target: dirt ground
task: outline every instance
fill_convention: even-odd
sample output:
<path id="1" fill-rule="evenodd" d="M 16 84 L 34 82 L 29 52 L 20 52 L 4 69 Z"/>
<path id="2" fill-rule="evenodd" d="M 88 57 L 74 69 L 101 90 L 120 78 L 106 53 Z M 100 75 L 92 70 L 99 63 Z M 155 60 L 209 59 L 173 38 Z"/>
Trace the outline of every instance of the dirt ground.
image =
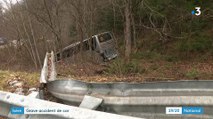
<path id="1" fill-rule="evenodd" d="M 140 82 L 161 81 L 184 80 L 213 80 L 213 62 L 198 63 L 200 62 L 168 62 L 164 61 L 156 62 L 141 60 L 139 66 L 144 69 L 144 73 L 137 73 L 131 74 L 131 73 L 123 75 L 107 74 L 105 72 L 109 64 L 113 62 L 108 62 L 103 64 L 87 63 L 82 63 L 76 64 L 70 63 L 59 63 L 56 65 L 57 67 L 58 78 L 62 79 L 66 78 L 73 78 L 79 80 L 90 82 Z M 40 71 L 34 72 L 19 72 L 10 70 L 4 71 L 6 70 L 0 70 L 0 90 L 10 91 L 15 93 L 16 89 L 14 86 L 10 86 L 8 82 L 19 81 L 23 82 L 22 86 L 24 90 L 22 91 L 26 94 L 28 89 L 33 88 L 33 87 L 38 88 L 39 86 Z"/>
<path id="2" fill-rule="evenodd" d="M 142 73 L 131 74 L 121 75 L 107 74 L 105 73 L 108 64 L 101 65 L 89 64 L 68 64 L 58 65 L 58 75 L 61 77 L 67 77 L 79 79 L 84 81 L 95 82 L 121 82 L 119 81 L 126 82 L 142 82 L 157 81 L 178 80 L 213 80 L 213 62 L 207 62 L 203 63 L 195 62 L 168 62 L 164 61 L 156 62 L 141 60 L 139 66 L 145 71 Z"/>

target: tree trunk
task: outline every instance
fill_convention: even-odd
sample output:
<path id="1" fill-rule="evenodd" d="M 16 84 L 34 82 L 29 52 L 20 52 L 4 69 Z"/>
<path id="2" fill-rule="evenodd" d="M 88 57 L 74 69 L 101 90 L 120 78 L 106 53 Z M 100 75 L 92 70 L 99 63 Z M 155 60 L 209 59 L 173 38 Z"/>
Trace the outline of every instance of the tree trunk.
<path id="1" fill-rule="evenodd" d="M 26 34 L 27 38 L 28 43 L 29 41 L 30 49 L 31 53 L 30 54 L 32 58 L 32 60 L 34 63 L 36 70 L 38 67 L 37 60 L 36 59 L 36 55 L 33 47 L 33 43 L 31 42 L 29 33 L 28 32 L 26 24 L 24 19 L 23 14 L 21 11 L 20 14 L 22 25 L 24 30 L 24 34 Z M 12 11 L 12 15 L 15 16 L 13 11 Z M 25 38 L 23 37 L 22 37 L 23 39 Z M 18 1 L 17 3 L 19 4 Z M 14 9 L 10 9 L 12 10 Z"/>
<path id="2" fill-rule="evenodd" d="M 133 15 L 132 13 L 131 15 L 131 22 L 133 34 L 133 40 L 132 38 L 133 44 L 132 42 L 133 46 L 133 49 L 136 49 L 137 47 L 136 34 L 135 20 L 134 16 Z"/>
<path id="3" fill-rule="evenodd" d="M 125 14 L 125 25 L 124 32 L 125 46 L 125 58 L 128 63 L 129 59 L 131 52 L 131 19 L 130 17 L 131 13 L 130 8 L 130 4 L 131 0 L 126 0 L 125 3 L 125 12 L 124 10 Z"/>
<path id="4" fill-rule="evenodd" d="M 39 68 L 42 68 L 42 65 L 40 55 L 38 51 L 38 48 L 35 36 L 34 30 L 32 24 L 31 18 L 28 16 L 27 17 L 29 23 L 30 29 L 30 30 L 33 42 L 34 46 L 35 44 L 35 50 L 34 48 L 35 52 L 35 56 L 36 55 L 39 66 Z M 23 1 L 25 2 L 25 6 L 27 10 L 28 8 L 27 0 Z"/>

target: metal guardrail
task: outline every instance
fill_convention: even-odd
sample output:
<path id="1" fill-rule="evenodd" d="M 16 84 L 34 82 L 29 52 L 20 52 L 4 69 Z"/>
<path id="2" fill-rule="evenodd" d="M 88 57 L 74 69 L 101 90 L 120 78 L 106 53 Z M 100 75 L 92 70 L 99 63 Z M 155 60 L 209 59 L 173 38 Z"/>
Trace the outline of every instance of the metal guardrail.
<path id="1" fill-rule="evenodd" d="M 152 118 L 159 118 L 163 115 L 163 118 L 172 118 L 172 115 L 165 115 L 165 108 L 171 106 L 200 106 L 204 107 L 205 113 L 204 115 L 195 115 L 191 118 L 199 119 L 204 118 L 213 118 L 213 81 L 180 81 L 168 82 L 146 83 L 139 83 L 135 84 L 129 83 L 88 83 L 75 80 L 57 80 L 47 83 L 48 91 L 54 96 L 59 99 L 66 104 L 79 105 L 82 101 L 85 95 L 93 96 L 99 98 L 103 99 L 103 103 L 101 105 L 101 110 L 114 113 L 141 117 Z M 188 117 L 188 115 L 182 116 L 184 115 L 176 115 L 175 118 L 182 118 Z"/>
<path id="2" fill-rule="evenodd" d="M 42 70 L 41 75 L 40 83 L 46 83 L 48 91 L 54 95 L 57 98 L 67 105 L 57 103 L 43 100 L 39 99 L 35 99 L 36 95 L 24 96 L 6 92 L 0 91 L 0 115 L 8 118 L 17 119 L 110 119 L 140 119 L 136 117 L 155 119 L 169 119 L 173 118 L 180 119 L 213 119 L 213 81 L 186 81 L 164 82 L 135 84 L 129 83 L 89 83 L 73 80 L 68 79 L 64 80 L 56 80 L 56 75 L 54 60 L 54 55 L 53 53 L 47 54 L 44 62 L 44 66 Z M 50 107 L 69 108 L 73 112 L 66 114 L 30 115 L 11 115 L 10 110 L 11 106 L 32 107 Z M 200 106 L 204 108 L 204 115 L 165 115 L 165 108 L 169 106 Z M 74 107 L 74 105 L 83 107 L 85 108 Z M 100 111 L 88 110 L 91 109 L 96 109 Z M 116 114 L 105 113 L 107 112 L 115 113 Z M 121 116 L 123 115 L 131 115 L 129 116 Z M 134 115 L 135 117 L 129 117 Z M 90 109 L 83 109 L 88 108 Z"/>
<path id="3" fill-rule="evenodd" d="M 208 118 L 213 119 L 213 81 L 203 81 L 205 80 L 197 81 L 185 81 L 164 82 L 142 83 L 133 84 L 131 83 L 88 83 L 75 80 L 66 79 L 64 80 L 57 80 L 56 75 L 49 75 L 44 72 L 55 72 L 55 67 L 44 65 L 43 71 L 41 75 L 43 76 L 41 83 L 43 82 L 47 83 L 47 88 L 49 92 L 53 94 L 56 98 L 60 99 L 64 103 L 70 105 L 77 105 L 75 106 L 83 105 L 83 107 L 96 108 L 101 111 L 110 112 L 123 115 L 128 115 L 140 117 L 145 118 L 156 118 L 161 119 L 171 118 L 175 117 L 177 119 L 187 118 L 198 119 Z M 202 106 L 204 109 L 204 115 L 174 115 L 165 115 L 165 108 L 169 106 Z M 91 98 L 86 99 L 85 96 L 90 96 Z M 45 64 L 49 64 L 46 59 Z M 52 58 L 54 55 L 52 52 Z M 54 62 L 52 59 L 50 62 Z M 49 68 L 44 69 L 48 66 Z"/>
<path id="4" fill-rule="evenodd" d="M 96 111 L 82 108 L 71 106 L 66 105 L 48 101 L 43 100 L 34 98 L 35 97 L 28 96 L 24 96 L 11 93 L 7 92 L 0 91 L 0 116 L 1 116 L 13 119 L 138 119 L 140 118 L 112 114 L 104 112 Z M 35 107 L 50 107 L 66 108 L 73 111 L 73 112 L 65 114 L 39 115 L 12 115 L 10 112 L 10 107 L 13 106 L 30 107 L 34 108 Z"/>

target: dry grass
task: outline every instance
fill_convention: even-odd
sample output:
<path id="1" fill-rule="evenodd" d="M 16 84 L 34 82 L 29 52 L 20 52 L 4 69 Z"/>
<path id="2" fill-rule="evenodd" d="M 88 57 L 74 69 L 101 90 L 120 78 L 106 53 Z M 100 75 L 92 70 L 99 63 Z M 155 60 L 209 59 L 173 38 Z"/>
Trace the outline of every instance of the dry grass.
<path id="1" fill-rule="evenodd" d="M 59 79 L 60 78 L 66 77 L 67 78 L 72 78 L 88 82 L 148 82 L 152 81 L 185 80 L 213 80 L 213 63 L 209 62 L 204 63 L 194 62 L 167 62 L 163 61 L 157 62 L 152 62 L 144 60 L 140 60 L 140 67 L 146 70 L 142 73 L 136 74 L 132 74 L 130 73 L 125 75 L 105 74 L 104 72 L 107 68 L 107 66 L 105 66 L 94 64 L 87 63 L 79 64 L 62 64 L 64 65 L 57 64 L 57 69 Z M 8 91 L 12 92 L 7 83 L 9 81 L 18 79 L 24 81 L 27 88 L 38 87 L 39 85 L 39 79 L 40 73 L 19 72 L 11 71 L 7 70 L 7 71 L 0 70 L 0 90 Z M 106 65 L 108 65 L 113 62 L 110 62 Z"/>
<path id="2" fill-rule="evenodd" d="M 145 60 L 140 60 L 139 62 L 140 66 L 139 67 L 145 70 L 143 71 L 145 72 L 136 74 L 130 72 L 124 75 L 106 74 L 104 72 L 107 68 L 107 66 L 93 65 L 89 64 L 82 64 L 68 65 L 70 64 L 64 65 L 67 67 L 64 67 L 58 66 L 58 73 L 63 77 L 68 77 L 90 82 L 142 82 L 157 81 L 178 80 L 213 80 L 213 63 L 209 62 L 204 63 L 196 62 L 165 62 L 167 61 L 152 62 Z"/>
<path id="3" fill-rule="evenodd" d="M 9 91 L 11 90 L 8 87 L 8 82 L 12 80 L 20 80 L 24 81 L 25 85 L 28 87 L 37 87 L 39 83 L 39 73 L 33 73 L 21 72 L 5 71 L 0 70 L 0 90 Z"/>

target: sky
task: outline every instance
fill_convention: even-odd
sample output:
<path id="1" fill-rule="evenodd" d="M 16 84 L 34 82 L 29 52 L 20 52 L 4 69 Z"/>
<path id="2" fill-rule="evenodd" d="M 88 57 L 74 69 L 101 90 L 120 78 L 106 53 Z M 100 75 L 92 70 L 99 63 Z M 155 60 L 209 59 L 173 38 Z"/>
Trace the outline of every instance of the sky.
<path id="1" fill-rule="evenodd" d="M 14 4 L 15 4 L 17 0 L 5 0 L 0 0 L 0 4 L 1 3 L 3 7 L 7 9 L 7 6 L 5 2 L 11 3 L 10 2 L 10 1 Z M 20 0 L 18 0 L 18 1 L 22 1 Z"/>

